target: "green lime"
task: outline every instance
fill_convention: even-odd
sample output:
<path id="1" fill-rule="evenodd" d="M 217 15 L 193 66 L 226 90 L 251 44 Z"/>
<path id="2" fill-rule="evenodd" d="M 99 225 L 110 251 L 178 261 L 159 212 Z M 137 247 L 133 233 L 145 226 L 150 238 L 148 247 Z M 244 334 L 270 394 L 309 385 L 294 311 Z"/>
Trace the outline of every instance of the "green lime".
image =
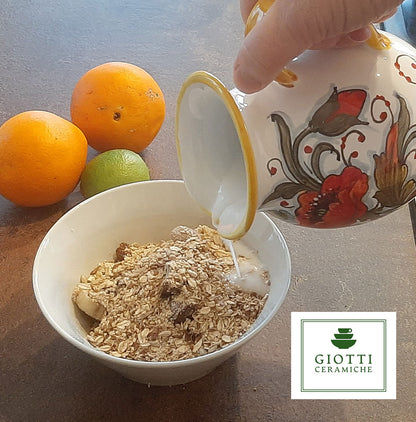
<path id="1" fill-rule="evenodd" d="M 149 170 L 146 164 L 143 160 L 140 155 L 129 150 L 121 149 L 116 149 L 104 152 L 98 155 L 88 162 L 81 176 L 80 186 L 81 192 L 85 198 L 87 198 L 111 188 L 130 183 L 142 181 L 146 181 L 150 179 Z"/>

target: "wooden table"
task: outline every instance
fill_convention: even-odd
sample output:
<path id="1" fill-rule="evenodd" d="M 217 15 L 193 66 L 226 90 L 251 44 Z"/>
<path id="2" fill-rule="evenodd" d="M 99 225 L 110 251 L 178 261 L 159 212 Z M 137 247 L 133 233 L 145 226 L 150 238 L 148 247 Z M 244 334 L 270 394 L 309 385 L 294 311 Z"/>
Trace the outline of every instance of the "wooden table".
<path id="1" fill-rule="evenodd" d="M 32 291 L 31 278 L 32 264 L 39 244 L 49 228 L 68 210 L 83 199 L 77 188 L 67 199 L 55 205 L 37 209 L 23 209 L 0 197 L 0 421 L 317 421 L 415 421 L 416 407 L 416 363 L 415 332 L 416 294 L 415 279 L 416 253 L 408 207 L 378 221 L 354 228 L 332 231 L 310 230 L 279 223 L 291 251 L 293 266 L 292 284 L 285 303 L 269 326 L 236 356 L 202 379 L 183 386 L 167 387 L 149 387 L 129 381 L 97 363 L 69 344 L 52 329 L 41 314 Z M 174 118 L 177 94 L 185 77 L 193 71 L 203 69 L 211 72 L 232 88 L 232 64 L 243 35 L 238 2 L 182 0 L 124 1 L 45 1 L 3 0 L 0 14 L 0 124 L 19 112 L 32 109 L 48 110 L 69 119 L 69 106 L 72 89 L 81 75 L 94 66 L 109 61 L 126 61 L 141 66 L 155 77 L 166 95 L 167 113 L 162 131 L 142 155 L 150 167 L 152 179 L 180 179 L 174 140 Z M 397 311 L 397 400 L 320 400 L 290 400 L 290 316 L 292 311 Z"/>

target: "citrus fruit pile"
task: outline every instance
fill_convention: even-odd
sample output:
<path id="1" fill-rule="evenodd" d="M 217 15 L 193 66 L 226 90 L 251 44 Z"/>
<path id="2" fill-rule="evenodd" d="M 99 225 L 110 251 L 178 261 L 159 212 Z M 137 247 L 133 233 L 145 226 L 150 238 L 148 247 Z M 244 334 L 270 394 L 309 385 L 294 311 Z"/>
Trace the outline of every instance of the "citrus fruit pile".
<path id="1" fill-rule="evenodd" d="M 26 111 L 11 118 L 0 126 L 0 194 L 15 204 L 30 207 L 44 206 L 59 202 L 72 192 L 81 180 L 80 188 L 83 195 L 89 197 L 112 187 L 138 181 L 149 180 L 150 176 L 147 166 L 139 154 L 153 141 L 160 129 L 165 117 L 165 101 L 162 91 L 152 76 L 138 66 L 121 62 L 109 62 L 91 69 L 80 78 L 73 91 L 70 106 L 72 122 L 47 111 Z M 87 164 L 88 145 L 100 153 Z"/>

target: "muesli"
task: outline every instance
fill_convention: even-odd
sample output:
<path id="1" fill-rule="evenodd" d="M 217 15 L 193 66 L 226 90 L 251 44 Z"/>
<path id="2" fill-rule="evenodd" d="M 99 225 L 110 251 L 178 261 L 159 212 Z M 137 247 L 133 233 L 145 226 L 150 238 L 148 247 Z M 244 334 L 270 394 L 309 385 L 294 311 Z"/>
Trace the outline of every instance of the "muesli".
<path id="1" fill-rule="evenodd" d="M 226 248 L 217 231 L 207 226 L 199 226 L 194 229 L 180 225 L 172 231 L 169 240 L 144 245 L 123 243 L 117 248 L 114 261 L 101 263 L 87 276 L 82 276 L 73 293 L 73 301 L 85 312 L 95 319 L 87 338 L 92 345 L 111 355 L 129 359 L 148 361 L 172 361 L 200 356 L 217 350 L 235 341 L 247 331 L 261 312 L 268 296 L 243 289 L 226 278 L 235 268 L 230 251 Z M 261 275 L 267 284 L 269 274 L 263 269 Z M 239 262 L 249 261 L 248 257 L 240 256 Z"/>

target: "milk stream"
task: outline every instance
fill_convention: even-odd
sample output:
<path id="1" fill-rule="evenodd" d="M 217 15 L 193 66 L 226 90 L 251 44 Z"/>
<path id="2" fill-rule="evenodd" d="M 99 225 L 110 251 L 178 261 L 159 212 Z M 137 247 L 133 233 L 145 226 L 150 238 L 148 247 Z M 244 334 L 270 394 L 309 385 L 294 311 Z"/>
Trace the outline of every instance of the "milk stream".
<path id="1" fill-rule="evenodd" d="M 229 250 L 231 253 L 235 268 L 236 274 L 239 280 L 240 278 L 241 280 L 241 273 L 239 265 L 237 256 L 235 250 L 233 246 L 233 241 L 227 239 L 223 239 L 223 241 L 225 245 Z"/>
<path id="2" fill-rule="evenodd" d="M 245 178 L 245 174 L 242 174 L 244 167 L 240 165 L 237 158 L 230 164 L 230 168 L 228 174 L 224 176 L 219 186 L 215 200 L 211 206 L 212 222 L 214 226 L 221 233 L 233 232 L 243 219 L 246 211 L 246 193 L 233 188 L 242 184 L 238 181 Z M 250 249 L 240 241 L 233 241 L 223 238 L 224 244 L 231 253 L 235 268 L 228 276 L 229 282 L 236 284 L 244 290 L 255 292 L 261 296 L 267 294 L 269 290 L 269 280 L 267 271 L 263 266 L 255 252 Z M 238 257 L 245 257 L 239 262 Z"/>
<path id="3" fill-rule="evenodd" d="M 235 268 L 236 269 L 227 275 L 228 281 L 237 285 L 244 290 L 254 292 L 263 297 L 265 295 L 269 292 L 269 287 L 270 283 L 267 275 L 267 271 L 260 261 L 256 253 L 245 245 L 240 241 L 234 241 L 223 239 L 224 244 L 229 250 L 232 256 Z M 244 257 L 242 262 L 237 261 L 239 256 Z"/>

